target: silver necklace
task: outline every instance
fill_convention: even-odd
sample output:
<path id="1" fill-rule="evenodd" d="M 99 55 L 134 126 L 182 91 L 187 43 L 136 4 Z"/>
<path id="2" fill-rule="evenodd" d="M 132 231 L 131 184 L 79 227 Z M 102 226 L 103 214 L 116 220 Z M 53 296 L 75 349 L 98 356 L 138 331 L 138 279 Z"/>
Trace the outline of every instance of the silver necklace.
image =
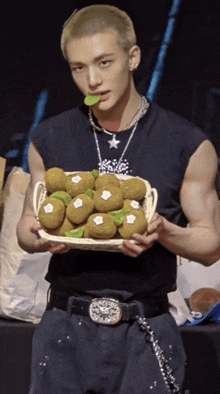
<path id="1" fill-rule="evenodd" d="M 113 149 L 112 148 L 118 149 L 118 145 L 121 141 L 116 139 L 116 134 L 108 131 L 102 127 L 97 126 L 94 122 L 93 119 L 91 107 L 89 107 L 89 119 L 90 123 L 94 131 L 94 129 L 100 132 L 103 132 L 111 136 L 113 138 L 112 139 L 108 141 L 109 145 L 109 149 Z M 141 99 L 141 103 L 140 107 L 133 117 L 130 124 L 129 128 L 130 128 L 138 122 L 141 116 L 143 116 L 148 108 L 148 103 L 145 97 L 143 95 Z M 132 121 L 138 112 L 139 114 L 138 119 L 132 122 Z"/>
<path id="2" fill-rule="evenodd" d="M 119 171 L 120 165 L 125 154 L 127 150 L 133 136 L 136 130 L 138 123 L 140 119 L 146 112 L 149 106 L 149 104 L 144 96 L 142 98 L 142 102 L 139 110 L 139 114 L 138 118 L 135 122 L 134 126 L 132 130 L 129 138 L 124 149 L 120 158 L 119 159 L 118 163 L 113 172 L 115 173 L 119 173 Z M 103 163 L 101 155 L 100 146 L 99 147 L 98 137 L 96 131 L 96 129 L 93 125 L 93 131 L 96 144 L 99 162 L 100 168 L 100 172 L 103 172 Z M 111 141 L 111 142 L 114 140 L 115 134 L 113 134 L 113 138 Z M 117 139 L 116 141 L 115 139 L 116 144 L 118 143 Z M 107 134 L 109 133 L 108 131 Z"/>

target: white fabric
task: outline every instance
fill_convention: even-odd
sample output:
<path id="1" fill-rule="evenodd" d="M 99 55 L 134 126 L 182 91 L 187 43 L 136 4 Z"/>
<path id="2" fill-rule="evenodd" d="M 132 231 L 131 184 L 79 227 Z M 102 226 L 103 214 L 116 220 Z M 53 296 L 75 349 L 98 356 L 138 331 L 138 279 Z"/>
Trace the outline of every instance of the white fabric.
<path id="1" fill-rule="evenodd" d="M 175 320 L 178 326 L 184 325 L 184 323 L 188 320 L 192 322 L 194 320 L 190 314 L 190 311 L 184 299 L 178 289 L 177 290 L 168 294 L 169 308 L 170 313 L 171 313 Z"/>
<path id="2" fill-rule="evenodd" d="M 204 266 L 203 265 L 183 258 L 178 256 L 177 259 L 177 287 L 184 299 L 189 299 L 193 292 L 200 288 L 207 287 L 216 289 L 220 291 L 220 260 L 208 267 Z"/>
<path id="3" fill-rule="evenodd" d="M 24 201 L 24 197 L 29 181 L 29 175 L 20 168 L 15 167 L 9 175 L 3 193 L 3 216 L 2 227 L 0 237 L 0 260 L 1 264 L 0 269 L 0 316 L 37 323 L 40 321 L 46 305 L 46 295 L 49 284 L 44 279 L 51 254 L 49 252 L 45 253 L 29 254 L 23 251 L 18 244 L 16 234 L 16 226 L 21 215 Z"/>

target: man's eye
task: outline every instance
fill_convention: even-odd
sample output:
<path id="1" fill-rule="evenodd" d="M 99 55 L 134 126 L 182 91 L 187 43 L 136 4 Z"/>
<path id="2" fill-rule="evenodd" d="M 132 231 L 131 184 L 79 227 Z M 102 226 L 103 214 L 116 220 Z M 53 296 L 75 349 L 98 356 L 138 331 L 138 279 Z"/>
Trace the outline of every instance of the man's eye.
<path id="1" fill-rule="evenodd" d="M 77 66 L 79 67 L 74 67 L 72 68 L 72 72 L 82 72 L 83 68 L 82 66 Z"/>
<path id="2" fill-rule="evenodd" d="M 108 60 L 104 60 L 106 61 L 102 61 L 101 64 L 103 67 L 106 67 L 110 65 L 110 61 Z"/>

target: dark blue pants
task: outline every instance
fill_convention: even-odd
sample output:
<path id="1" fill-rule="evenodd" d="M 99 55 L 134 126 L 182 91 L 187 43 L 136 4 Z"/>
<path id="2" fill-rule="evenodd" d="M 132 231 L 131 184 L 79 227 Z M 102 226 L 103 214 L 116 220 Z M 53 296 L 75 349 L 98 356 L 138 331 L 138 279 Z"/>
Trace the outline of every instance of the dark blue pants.
<path id="1" fill-rule="evenodd" d="M 30 394 L 144 394 L 168 394 L 169 392 L 164 382 L 157 359 L 150 343 L 147 343 L 144 335 L 137 321 L 129 322 L 121 322 L 113 326 L 100 325 L 93 323 L 89 317 L 76 315 L 68 316 L 66 312 L 54 308 L 45 312 L 42 320 L 35 332 L 33 342 L 32 374 Z M 168 313 L 159 316 L 147 319 L 167 359 L 178 384 L 181 388 L 183 382 L 185 366 L 185 354 L 178 328 L 172 316 Z"/>

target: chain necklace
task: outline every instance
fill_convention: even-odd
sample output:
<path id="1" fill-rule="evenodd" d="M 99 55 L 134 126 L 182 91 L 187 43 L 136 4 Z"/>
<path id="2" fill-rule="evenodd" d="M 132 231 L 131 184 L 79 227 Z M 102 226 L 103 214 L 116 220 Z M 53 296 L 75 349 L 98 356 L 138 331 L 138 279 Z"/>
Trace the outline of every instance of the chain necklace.
<path id="1" fill-rule="evenodd" d="M 117 165 L 114 170 L 114 173 L 119 173 L 118 170 L 122 161 L 123 158 L 127 150 L 133 136 L 135 132 L 139 121 L 142 116 L 146 113 L 149 106 L 149 104 L 144 96 L 142 98 L 141 106 L 140 106 L 138 119 L 134 122 L 134 126 L 131 132 L 130 136 L 120 157 Z M 93 126 L 93 131 L 96 144 L 100 167 L 101 173 L 103 170 L 103 162 L 102 160 L 100 148 L 96 131 L 96 127 Z M 103 129 L 102 131 L 104 131 L 113 135 L 113 139 L 111 141 L 107 141 L 113 145 L 115 143 L 117 144 L 121 141 L 116 140 L 116 138 L 115 134 L 109 132 Z"/>
<path id="2" fill-rule="evenodd" d="M 94 122 L 93 119 L 91 107 L 89 107 L 89 119 L 90 123 L 94 131 L 94 129 L 100 132 L 103 132 L 113 137 L 112 138 L 112 139 L 108 141 L 109 145 L 109 148 L 111 149 L 113 148 L 118 149 L 118 145 L 121 141 L 116 139 L 116 134 L 108 131 L 102 127 L 97 126 Z M 140 118 L 146 111 L 145 111 L 142 115 L 141 112 L 146 108 L 147 111 L 147 109 L 149 104 L 144 96 L 142 96 L 141 100 L 141 104 L 138 110 L 134 115 L 131 120 L 129 127 L 130 128 L 138 122 Z M 139 114 L 138 119 L 137 119 L 132 122 L 132 121 L 136 116 L 138 112 Z"/>
<path id="3" fill-rule="evenodd" d="M 110 135 L 114 134 L 113 133 L 106 130 L 102 127 L 97 126 L 94 122 L 93 120 L 92 111 L 91 107 L 89 107 L 89 119 L 91 126 L 95 128 L 96 130 L 100 132 L 104 132 Z M 140 110 L 140 109 L 142 105 L 142 101 L 141 102 L 140 107 L 138 109 L 135 113 L 131 120 L 129 127 L 130 128 L 132 127 L 135 122 L 135 119 L 133 122 L 133 120 L 136 116 Z M 145 97 L 142 97 L 142 100 L 145 99 L 146 101 Z M 126 123 L 125 129 L 127 128 L 127 124 Z"/>

